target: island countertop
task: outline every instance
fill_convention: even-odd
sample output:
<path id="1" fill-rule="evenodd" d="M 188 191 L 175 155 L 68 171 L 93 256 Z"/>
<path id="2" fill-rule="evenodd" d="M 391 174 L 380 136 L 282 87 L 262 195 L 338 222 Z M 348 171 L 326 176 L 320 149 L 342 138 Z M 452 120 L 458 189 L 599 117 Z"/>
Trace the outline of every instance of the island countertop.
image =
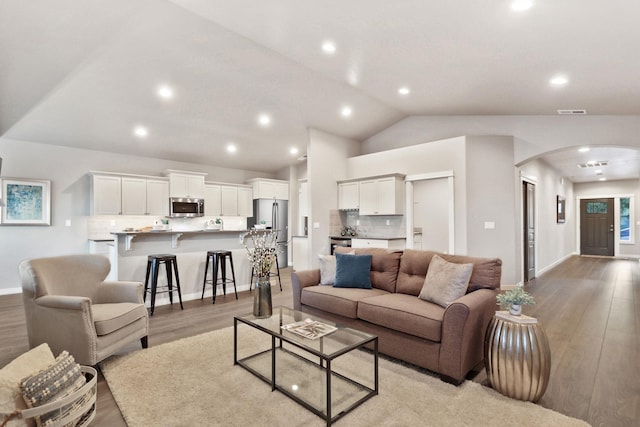
<path id="1" fill-rule="evenodd" d="M 217 234 L 242 233 L 247 233 L 251 230 L 246 229 L 234 230 L 205 229 L 185 230 L 176 230 L 170 229 L 168 230 L 151 230 L 143 231 L 139 230 L 127 231 L 120 231 L 112 232 L 109 234 L 118 235 L 123 235 L 156 234 L 174 234 L 178 233 L 185 234 L 194 234 L 198 233 Z"/>

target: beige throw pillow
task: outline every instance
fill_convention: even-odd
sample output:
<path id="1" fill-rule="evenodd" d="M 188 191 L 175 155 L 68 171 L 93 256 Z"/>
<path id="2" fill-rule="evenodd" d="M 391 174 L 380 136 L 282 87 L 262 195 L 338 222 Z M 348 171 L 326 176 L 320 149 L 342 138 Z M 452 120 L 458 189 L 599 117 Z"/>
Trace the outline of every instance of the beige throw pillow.
<path id="1" fill-rule="evenodd" d="M 424 284 L 420 293 L 419 298 L 424 300 L 433 302 L 441 306 L 446 307 L 457 299 L 465 295 L 473 268 L 473 263 L 463 264 L 451 263 L 445 260 L 438 255 L 434 255 L 429 265 Z"/>
<path id="2" fill-rule="evenodd" d="M 49 348 L 48 344 L 44 343 L 19 356 L 0 370 L 0 413 L 11 413 L 17 409 L 22 410 L 28 408 L 22 397 L 19 385 L 22 379 L 42 370 L 55 360 L 54 356 Z M 32 420 L 26 420 L 15 418 L 6 423 L 7 427 L 12 427 L 28 425 L 36 425 Z M 0 415 L 0 425 L 5 420 Z"/>

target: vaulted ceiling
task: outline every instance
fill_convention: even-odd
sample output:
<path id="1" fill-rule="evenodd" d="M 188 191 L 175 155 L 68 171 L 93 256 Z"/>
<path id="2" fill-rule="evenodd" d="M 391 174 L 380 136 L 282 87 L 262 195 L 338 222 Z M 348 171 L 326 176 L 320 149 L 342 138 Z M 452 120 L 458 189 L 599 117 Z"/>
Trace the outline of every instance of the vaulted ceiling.
<path id="1" fill-rule="evenodd" d="M 514 11 L 510 1 L 341 0 L 306 1 L 131 0 L 3 0 L 0 4 L 0 135 L 7 138 L 274 173 L 304 154 L 309 126 L 360 141 L 410 115 L 555 115 L 559 109 L 585 109 L 589 115 L 640 115 L 640 25 L 640 1 L 536 0 L 530 10 Z M 621 156 L 635 156 L 635 178 L 640 161 L 635 150 L 602 153 L 613 163 Z M 581 160 L 557 154 L 546 159 L 557 168 Z M 563 86 L 549 84 L 559 74 L 569 79 Z M 327 54 L 322 45 L 332 41 L 336 51 Z M 167 90 L 165 99 L 156 92 L 163 84 Z M 238 149 L 234 154 L 225 150 L 231 143 Z M 260 124 L 261 115 L 269 116 L 269 124 Z"/>

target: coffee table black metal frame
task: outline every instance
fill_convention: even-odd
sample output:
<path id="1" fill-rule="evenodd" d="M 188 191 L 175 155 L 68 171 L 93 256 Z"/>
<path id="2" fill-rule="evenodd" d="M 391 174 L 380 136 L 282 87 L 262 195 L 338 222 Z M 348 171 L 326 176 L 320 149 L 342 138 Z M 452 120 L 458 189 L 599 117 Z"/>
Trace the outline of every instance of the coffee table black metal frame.
<path id="1" fill-rule="evenodd" d="M 288 331 L 283 331 L 280 327 L 289 323 L 309 318 L 329 324 L 333 323 L 312 315 L 283 307 L 275 307 L 270 319 L 259 319 L 249 314 L 234 317 L 234 365 L 239 365 L 272 386 L 272 391 L 277 390 L 325 420 L 328 426 L 370 398 L 378 394 L 378 337 L 352 329 L 338 326 L 338 330 L 326 336 L 311 340 Z M 293 393 L 287 388 L 278 383 L 276 372 L 277 355 L 296 358 L 307 366 L 312 366 L 326 374 L 326 407 L 324 411 L 317 409 L 313 404 Z M 345 376 L 332 370 L 332 361 L 339 357 L 356 349 L 362 348 L 370 342 L 373 346 L 374 371 L 373 388 Z M 271 348 L 242 358 L 238 359 L 238 323 L 243 323 L 268 334 L 271 338 Z M 332 410 L 332 379 L 351 385 L 361 391 L 362 396 L 337 414 L 333 415 Z M 269 375 L 259 371 L 250 366 L 250 361 L 255 358 L 271 357 L 271 371 Z M 302 351 L 318 358 L 318 364 L 297 353 L 283 347 L 283 343 L 287 343 Z M 346 337 L 344 345 L 336 344 L 336 340 Z M 330 345 L 324 340 L 333 340 Z M 331 347 L 330 351 L 325 351 L 325 347 Z"/>

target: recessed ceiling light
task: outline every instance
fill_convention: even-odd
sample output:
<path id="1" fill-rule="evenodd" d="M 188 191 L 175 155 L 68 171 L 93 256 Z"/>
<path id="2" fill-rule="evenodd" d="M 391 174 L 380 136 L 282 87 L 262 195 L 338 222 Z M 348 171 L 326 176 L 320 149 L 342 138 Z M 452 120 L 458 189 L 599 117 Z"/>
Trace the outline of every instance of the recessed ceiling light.
<path id="1" fill-rule="evenodd" d="M 334 42 L 330 41 L 324 41 L 322 45 L 322 50 L 327 54 L 333 54 L 336 52 L 337 48 Z"/>
<path id="2" fill-rule="evenodd" d="M 560 87 L 565 86 L 569 82 L 568 78 L 564 75 L 556 75 L 551 78 L 549 82 L 551 86 Z"/>
<path id="3" fill-rule="evenodd" d="M 587 152 L 591 151 L 589 147 L 581 147 L 578 151 L 582 153 Z"/>
<path id="4" fill-rule="evenodd" d="M 600 180 L 598 181 L 605 181 L 608 179 L 604 177 L 602 177 L 598 179 Z"/>
<path id="5" fill-rule="evenodd" d="M 404 86 L 398 89 L 398 93 L 401 95 L 405 96 L 409 94 L 410 93 L 410 89 L 408 87 Z"/>
<path id="6" fill-rule="evenodd" d="M 260 114 L 258 118 L 258 121 L 261 126 L 265 127 L 270 125 L 271 123 L 271 119 L 269 115 L 265 114 Z"/>
<path id="7" fill-rule="evenodd" d="M 134 129 L 134 134 L 138 137 L 142 138 L 147 137 L 149 133 L 147 128 L 143 126 L 136 126 Z"/>
<path id="8" fill-rule="evenodd" d="M 174 89 L 167 85 L 162 85 L 157 88 L 157 95 L 162 98 L 165 99 L 169 99 L 173 98 L 174 94 Z"/>
<path id="9" fill-rule="evenodd" d="M 524 11 L 530 9 L 533 5 L 533 0 L 514 0 L 511 4 L 511 6 L 512 10 L 517 11 Z"/>
<path id="10" fill-rule="evenodd" d="M 226 148 L 227 152 L 230 153 L 236 153 L 237 151 L 237 146 L 234 144 L 233 143 L 229 143 Z"/>
<path id="11" fill-rule="evenodd" d="M 289 151 L 291 155 L 297 155 L 298 153 L 298 148 L 296 147 L 291 147 Z"/>
<path id="12" fill-rule="evenodd" d="M 352 108 L 349 106 L 344 106 L 341 110 L 341 115 L 346 118 L 351 116 L 353 112 Z"/>

